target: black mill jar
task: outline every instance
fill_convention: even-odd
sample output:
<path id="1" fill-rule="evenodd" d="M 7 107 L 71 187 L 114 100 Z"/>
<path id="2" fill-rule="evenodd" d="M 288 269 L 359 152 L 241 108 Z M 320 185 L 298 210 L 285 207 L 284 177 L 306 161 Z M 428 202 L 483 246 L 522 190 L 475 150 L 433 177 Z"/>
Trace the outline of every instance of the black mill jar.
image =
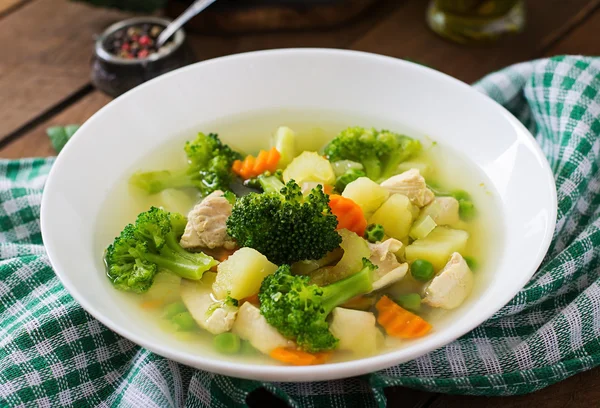
<path id="1" fill-rule="evenodd" d="M 137 17 L 115 23 L 109 27 L 96 39 L 92 64 L 92 82 L 96 88 L 111 96 L 116 97 L 145 82 L 166 73 L 194 62 L 195 58 L 192 51 L 187 42 L 185 32 L 180 28 L 163 47 L 150 53 L 143 52 L 139 58 L 133 53 L 122 52 L 115 45 L 122 46 L 122 36 L 128 29 L 143 30 L 143 36 L 148 31 L 160 27 L 161 31 L 172 21 L 157 17 Z"/>

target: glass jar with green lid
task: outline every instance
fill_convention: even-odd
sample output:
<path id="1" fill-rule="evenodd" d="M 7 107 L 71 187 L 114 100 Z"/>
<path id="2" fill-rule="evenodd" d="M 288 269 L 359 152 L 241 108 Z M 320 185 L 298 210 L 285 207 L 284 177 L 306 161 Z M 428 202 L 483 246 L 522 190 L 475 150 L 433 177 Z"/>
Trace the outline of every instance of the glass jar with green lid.
<path id="1" fill-rule="evenodd" d="M 427 16 L 427 20 L 431 29 L 442 36 L 459 43 L 482 43 L 494 41 L 511 34 L 516 34 L 524 28 L 525 22 L 525 9 L 524 0 L 431 0 Z"/>

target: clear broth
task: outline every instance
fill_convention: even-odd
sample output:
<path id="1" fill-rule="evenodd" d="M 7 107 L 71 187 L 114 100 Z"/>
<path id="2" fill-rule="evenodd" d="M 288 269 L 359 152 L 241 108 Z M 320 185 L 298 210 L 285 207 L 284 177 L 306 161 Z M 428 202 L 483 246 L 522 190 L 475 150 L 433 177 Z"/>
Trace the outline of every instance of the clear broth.
<path id="1" fill-rule="evenodd" d="M 225 120 L 210 122 L 199 126 L 193 131 L 172 137 L 155 151 L 133 166 L 113 188 L 105 202 L 97 229 L 96 253 L 102 254 L 105 249 L 128 223 L 134 222 L 137 215 L 153 206 L 161 206 L 168 210 L 186 214 L 200 198 L 196 191 L 170 191 L 150 196 L 128 185 L 129 175 L 138 170 L 144 171 L 185 168 L 186 162 L 183 146 L 186 140 L 193 139 L 198 131 L 218 133 L 223 141 L 239 151 L 251 154 L 270 146 L 272 135 L 278 126 L 286 125 L 296 132 L 298 150 L 320 151 L 326 143 L 342 130 L 350 126 L 372 127 L 389 129 L 421 140 L 425 150 L 418 158 L 410 160 L 430 163 L 431 173 L 427 179 L 445 190 L 463 189 L 470 194 L 477 210 L 477 217 L 463 226 L 470 235 L 466 251 L 463 255 L 475 257 L 478 266 L 475 272 L 475 283 L 473 291 L 465 303 L 455 310 L 447 311 L 423 306 L 419 315 L 435 326 L 460 314 L 465 307 L 469 307 L 469 300 L 477 297 L 486 287 L 496 262 L 502 251 L 501 245 L 500 210 L 496 200 L 496 195 L 483 173 L 467 158 L 450 147 L 437 142 L 428 136 L 393 121 L 335 112 L 280 110 L 268 112 L 252 112 Z M 114 290 L 117 296 L 121 296 L 136 309 L 135 315 L 148 320 L 149 325 L 159 325 L 170 333 L 180 349 L 200 355 L 212 355 L 224 359 L 249 363 L 280 364 L 270 358 L 257 352 L 230 356 L 218 355 L 212 348 L 212 335 L 199 329 L 194 332 L 176 332 L 161 315 L 162 309 L 144 309 L 140 307 L 145 297 Z M 424 286 L 411 279 L 409 274 L 388 291 L 393 294 L 409 293 L 420 289 Z M 386 341 L 379 353 L 384 353 L 407 345 L 416 340 L 404 341 L 386 336 Z M 348 353 L 339 351 L 333 354 L 332 362 L 346 361 L 357 358 Z"/>

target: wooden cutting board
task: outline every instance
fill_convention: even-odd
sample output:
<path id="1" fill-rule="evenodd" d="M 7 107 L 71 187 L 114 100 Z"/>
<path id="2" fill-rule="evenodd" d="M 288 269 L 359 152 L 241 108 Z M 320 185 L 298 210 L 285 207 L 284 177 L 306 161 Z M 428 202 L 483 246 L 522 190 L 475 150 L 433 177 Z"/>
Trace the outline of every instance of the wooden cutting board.
<path id="1" fill-rule="evenodd" d="M 186 31 L 201 33 L 236 33 L 259 32 L 279 30 L 296 30 L 314 28 L 323 28 L 341 25 L 356 18 L 380 0 L 217 0 L 215 3 L 186 24 Z M 168 17 L 173 18 L 177 16 L 191 4 L 191 0 L 169 0 L 165 12 Z"/>

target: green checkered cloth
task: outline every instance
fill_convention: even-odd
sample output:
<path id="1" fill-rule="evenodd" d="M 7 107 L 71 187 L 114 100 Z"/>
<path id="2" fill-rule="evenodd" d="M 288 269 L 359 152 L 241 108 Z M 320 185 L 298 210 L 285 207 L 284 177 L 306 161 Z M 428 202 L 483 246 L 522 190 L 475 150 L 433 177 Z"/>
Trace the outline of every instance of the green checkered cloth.
<path id="1" fill-rule="evenodd" d="M 598 170 L 600 143 L 600 58 L 565 56 L 519 64 L 484 78 L 474 86 L 504 105 L 531 130 L 548 158 L 555 175 L 558 193 L 558 222 L 553 243 L 540 269 L 517 296 L 484 324 L 451 344 L 407 363 L 357 378 L 337 381 L 308 383 L 265 383 L 235 379 L 193 369 L 158 356 L 115 334 L 90 316 L 74 301 L 55 275 L 45 253 L 40 233 L 39 216 L 42 188 L 54 159 L 30 159 L 0 162 L 0 406 L 43 406 L 228 407 L 245 406 L 247 394 L 261 386 L 283 398 L 292 406 L 357 407 L 385 406 L 384 387 L 405 386 L 434 392 L 496 396 L 529 393 L 596 366 L 600 361 L 600 175 Z"/>

